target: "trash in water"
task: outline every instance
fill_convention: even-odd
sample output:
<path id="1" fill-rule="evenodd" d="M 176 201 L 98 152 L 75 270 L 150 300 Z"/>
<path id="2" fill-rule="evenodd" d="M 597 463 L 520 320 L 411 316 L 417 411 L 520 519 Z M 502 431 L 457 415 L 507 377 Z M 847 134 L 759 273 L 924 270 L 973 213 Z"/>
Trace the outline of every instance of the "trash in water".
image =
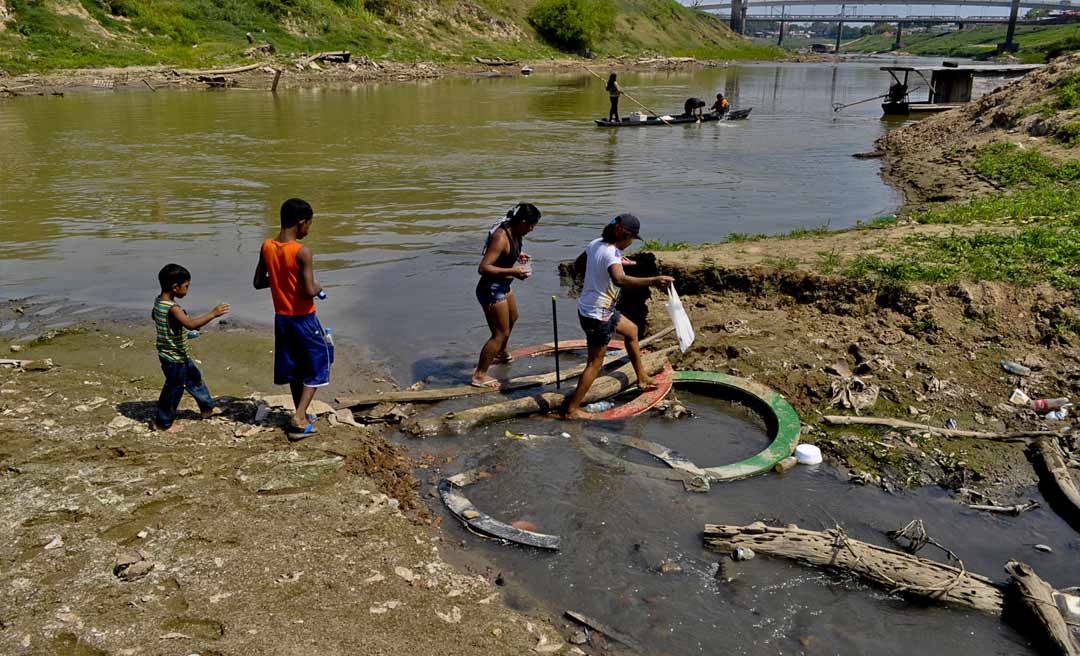
<path id="1" fill-rule="evenodd" d="M 1010 402 L 1016 405 L 1024 406 L 1030 404 L 1031 399 L 1023 390 L 1016 388 L 1012 393 L 1009 399 Z"/>
<path id="2" fill-rule="evenodd" d="M 804 465 L 816 465 L 821 463 L 823 459 L 821 451 L 817 446 L 810 444 L 801 444 L 796 447 L 795 455 L 797 462 Z"/>
<path id="3" fill-rule="evenodd" d="M 1069 409 L 1068 406 L 1060 409 L 1051 411 L 1046 414 L 1045 418 L 1049 420 L 1063 420 L 1067 418 Z"/>
<path id="4" fill-rule="evenodd" d="M 737 546 L 735 550 L 732 554 L 732 558 L 737 561 L 747 561 L 753 559 L 756 554 L 751 548 L 742 546 Z"/>
<path id="5" fill-rule="evenodd" d="M 1036 550 L 1047 553 L 1052 553 L 1053 551 L 1051 547 L 1047 545 L 1043 544 L 1037 544 L 1033 545 Z"/>
<path id="6" fill-rule="evenodd" d="M 1011 374 L 1021 376 L 1027 376 L 1031 375 L 1032 371 L 1030 368 L 1015 362 L 1006 360 L 1001 360 L 1000 365 L 1002 369 Z"/>
<path id="7" fill-rule="evenodd" d="M 583 408 L 586 412 L 594 414 L 604 412 L 615 407 L 615 403 L 607 400 L 592 403 L 584 406 Z"/>
<path id="8" fill-rule="evenodd" d="M 945 429 L 954 430 L 957 428 L 958 424 L 957 420 L 954 418 L 949 418 L 944 424 Z"/>
<path id="9" fill-rule="evenodd" d="M 795 456 L 790 456 L 783 459 L 776 463 L 773 470 L 779 473 L 784 473 L 794 468 L 798 462 Z"/>

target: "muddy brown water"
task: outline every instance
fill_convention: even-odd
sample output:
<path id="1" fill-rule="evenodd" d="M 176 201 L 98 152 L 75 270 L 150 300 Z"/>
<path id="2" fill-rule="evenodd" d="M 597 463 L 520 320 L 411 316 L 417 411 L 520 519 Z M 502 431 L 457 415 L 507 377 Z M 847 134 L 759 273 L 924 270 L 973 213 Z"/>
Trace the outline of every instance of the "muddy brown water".
<path id="1" fill-rule="evenodd" d="M 892 210 L 900 198 L 878 178 L 879 162 L 853 159 L 889 127 L 875 102 L 834 113 L 830 105 L 882 94 L 889 82 L 876 63 L 754 65 L 619 75 L 625 87 L 649 106 L 675 114 L 689 94 L 705 98 L 722 89 L 736 108 L 754 107 L 750 121 L 614 131 L 592 127 L 608 103 L 598 80 L 579 74 L 296 89 L 274 96 L 255 92 L 88 93 L 0 103 L 0 248 L 0 298 L 33 297 L 47 309 L 35 322 L 59 326 L 107 308 L 143 309 L 155 294 L 155 274 L 165 260 L 183 263 L 195 276 L 185 307 L 196 311 L 224 299 L 240 320 L 266 320 L 271 312 L 269 294 L 253 294 L 249 283 L 260 241 L 275 230 L 277 206 L 289 195 L 309 198 L 318 214 L 310 243 L 331 299 L 319 305 L 323 320 L 342 339 L 378 358 L 402 381 L 462 382 L 486 333 L 473 297 L 476 264 L 485 229 L 518 199 L 535 202 L 545 215 L 525 247 L 536 259 L 535 277 L 515 286 L 523 316 L 514 336 L 516 345 L 550 340 L 550 295 L 558 294 L 561 336 L 579 338 L 572 302 L 558 284 L 554 263 L 575 256 L 613 214 L 629 210 L 643 218 L 645 237 L 665 242 L 718 241 L 733 233 L 775 233 L 827 224 L 838 229 Z M 577 609 L 632 635 L 650 653 L 1023 653 L 1024 640 L 993 618 L 910 604 L 843 578 L 766 557 L 728 568 L 729 583 L 713 577 L 719 557 L 701 549 L 703 523 L 743 523 L 762 518 L 818 529 L 840 523 L 855 537 L 882 542 L 882 532 L 922 517 L 930 533 L 962 555 L 968 568 L 998 579 L 1008 558 L 1027 558 L 1043 576 L 1061 585 L 1076 584 L 1077 536 L 1046 507 L 1019 517 L 994 517 L 966 510 L 936 488 L 895 495 L 851 485 L 827 465 L 718 486 L 706 495 L 688 495 L 677 482 L 623 474 L 592 462 L 569 440 L 508 441 L 503 431 L 550 433 L 568 429 L 580 440 L 625 433 L 678 448 L 702 465 L 721 464 L 753 453 L 766 439 L 755 418 L 707 397 L 686 395 L 696 417 L 678 422 L 639 418 L 619 424 L 581 426 L 534 420 L 488 427 L 467 436 L 409 443 L 415 450 L 457 454 L 456 465 L 501 463 L 503 470 L 468 491 L 479 507 L 506 521 L 525 520 L 564 538 L 564 550 L 554 555 L 482 541 L 447 521 L 444 528 L 505 574 L 510 587 L 550 611 Z M 37 329 L 29 320 L 0 324 L 0 339 Z M 654 569 L 665 559 L 679 564 L 683 573 L 659 575 Z M 647 456 L 606 446 L 635 463 L 653 463 Z M 513 373 L 532 373 L 550 364 L 519 362 Z M 1032 551 L 1033 543 L 1049 544 L 1053 554 Z"/>

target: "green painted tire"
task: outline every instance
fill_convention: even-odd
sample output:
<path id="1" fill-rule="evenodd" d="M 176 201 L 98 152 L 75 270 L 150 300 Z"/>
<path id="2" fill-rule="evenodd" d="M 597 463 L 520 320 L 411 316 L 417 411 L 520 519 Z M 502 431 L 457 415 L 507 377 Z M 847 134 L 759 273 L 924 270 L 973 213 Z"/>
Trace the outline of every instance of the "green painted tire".
<path id="1" fill-rule="evenodd" d="M 759 406 L 773 439 L 767 447 L 753 456 L 732 464 L 703 468 L 711 481 L 725 481 L 741 479 L 770 471 L 779 461 L 794 454 L 801 432 L 801 423 L 796 411 L 779 393 L 765 386 L 747 379 L 715 372 L 701 371 L 674 371 L 673 381 L 676 387 L 690 385 L 717 386 L 754 398 Z"/>

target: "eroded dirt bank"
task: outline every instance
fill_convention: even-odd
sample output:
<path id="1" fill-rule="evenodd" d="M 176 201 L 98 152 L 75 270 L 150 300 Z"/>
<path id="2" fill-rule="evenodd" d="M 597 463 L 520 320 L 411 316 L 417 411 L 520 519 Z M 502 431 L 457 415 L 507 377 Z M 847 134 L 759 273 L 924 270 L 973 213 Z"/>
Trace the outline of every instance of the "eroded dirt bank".
<path id="1" fill-rule="evenodd" d="M 490 573 L 456 571 L 440 557 L 445 545 L 416 498 L 412 461 L 372 430 L 318 420 L 321 435 L 290 445 L 278 426 L 287 414 L 279 409 L 256 421 L 271 346 L 266 336 L 244 330 L 210 330 L 194 345 L 207 381 L 225 413 L 202 421 L 188 398 L 182 406 L 179 435 L 148 431 L 159 384 L 151 333 L 142 325 L 80 323 L 37 333 L 38 339 L 3 340 L 4 357 L 52 361 L 57 367 L 41 372 L 0 366 L 0 517 L 6 538 L 0 556 L 0 652 L 7 654 L 522 654 L 537 646 L 542 634 L 553 644 L 562 644 L 554 630 L 506 608 Z M 26 306 L 17 314 L 4 307 L 0 325 L 29 318 L 45 309 Z M 371 382 L 371 373 L 358 373 L 356 386 Z"/>

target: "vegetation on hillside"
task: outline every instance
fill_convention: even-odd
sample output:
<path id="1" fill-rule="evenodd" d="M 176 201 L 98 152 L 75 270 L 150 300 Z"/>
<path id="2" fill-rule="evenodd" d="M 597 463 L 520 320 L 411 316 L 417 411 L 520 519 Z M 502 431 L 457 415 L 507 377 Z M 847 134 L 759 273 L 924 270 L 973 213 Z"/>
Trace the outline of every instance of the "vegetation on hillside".
<path id="1" fill-rule="evenodd" d="M 916 55 L 966 57 L 984 57 L 996 54 L 997 44 L 1004 42 L 1007 28 L 1003 25 L 972 27 L 946 33 L 902 33 L 901 50 Z M 1020 48 L 1017 56 L 1024 62 L 1041 63 L 1065 53 L 1080 50 L 1080 24 L 1046 26 L 1017 26 L 1015 38 Z M 893 33 L 869 35 L 844 47 L 849 52 L 890 52 L 895 39 Z"/>
<path id="2" fill-rule="evenodd" d="M 580 5 L 594 8 L 585 31 L 573 32 L 574 25 L 545 23 L 547 39 L 528 17 L 537 0 L 7 0 L 8 19 L 0 25 L 0 70 L 12 74 L 37 70 L 137 65 L 213 66 L 249 62 L 242 54 L 249 44 L 244 34 L 251 32 L 257 41 L 273 43 L 280 57 L 344 48 L 377 59 L 405 61 L 471 61 L 471 57 L 546 58 L 588 47 L 598 54 L 634 54 L 652 52 L 733 58 L 777 58 L 779 50 L 757 48 L 733 33 L 717 17 L 685 8 L 673 0 L 544 0 L 547 4 Z"/>

